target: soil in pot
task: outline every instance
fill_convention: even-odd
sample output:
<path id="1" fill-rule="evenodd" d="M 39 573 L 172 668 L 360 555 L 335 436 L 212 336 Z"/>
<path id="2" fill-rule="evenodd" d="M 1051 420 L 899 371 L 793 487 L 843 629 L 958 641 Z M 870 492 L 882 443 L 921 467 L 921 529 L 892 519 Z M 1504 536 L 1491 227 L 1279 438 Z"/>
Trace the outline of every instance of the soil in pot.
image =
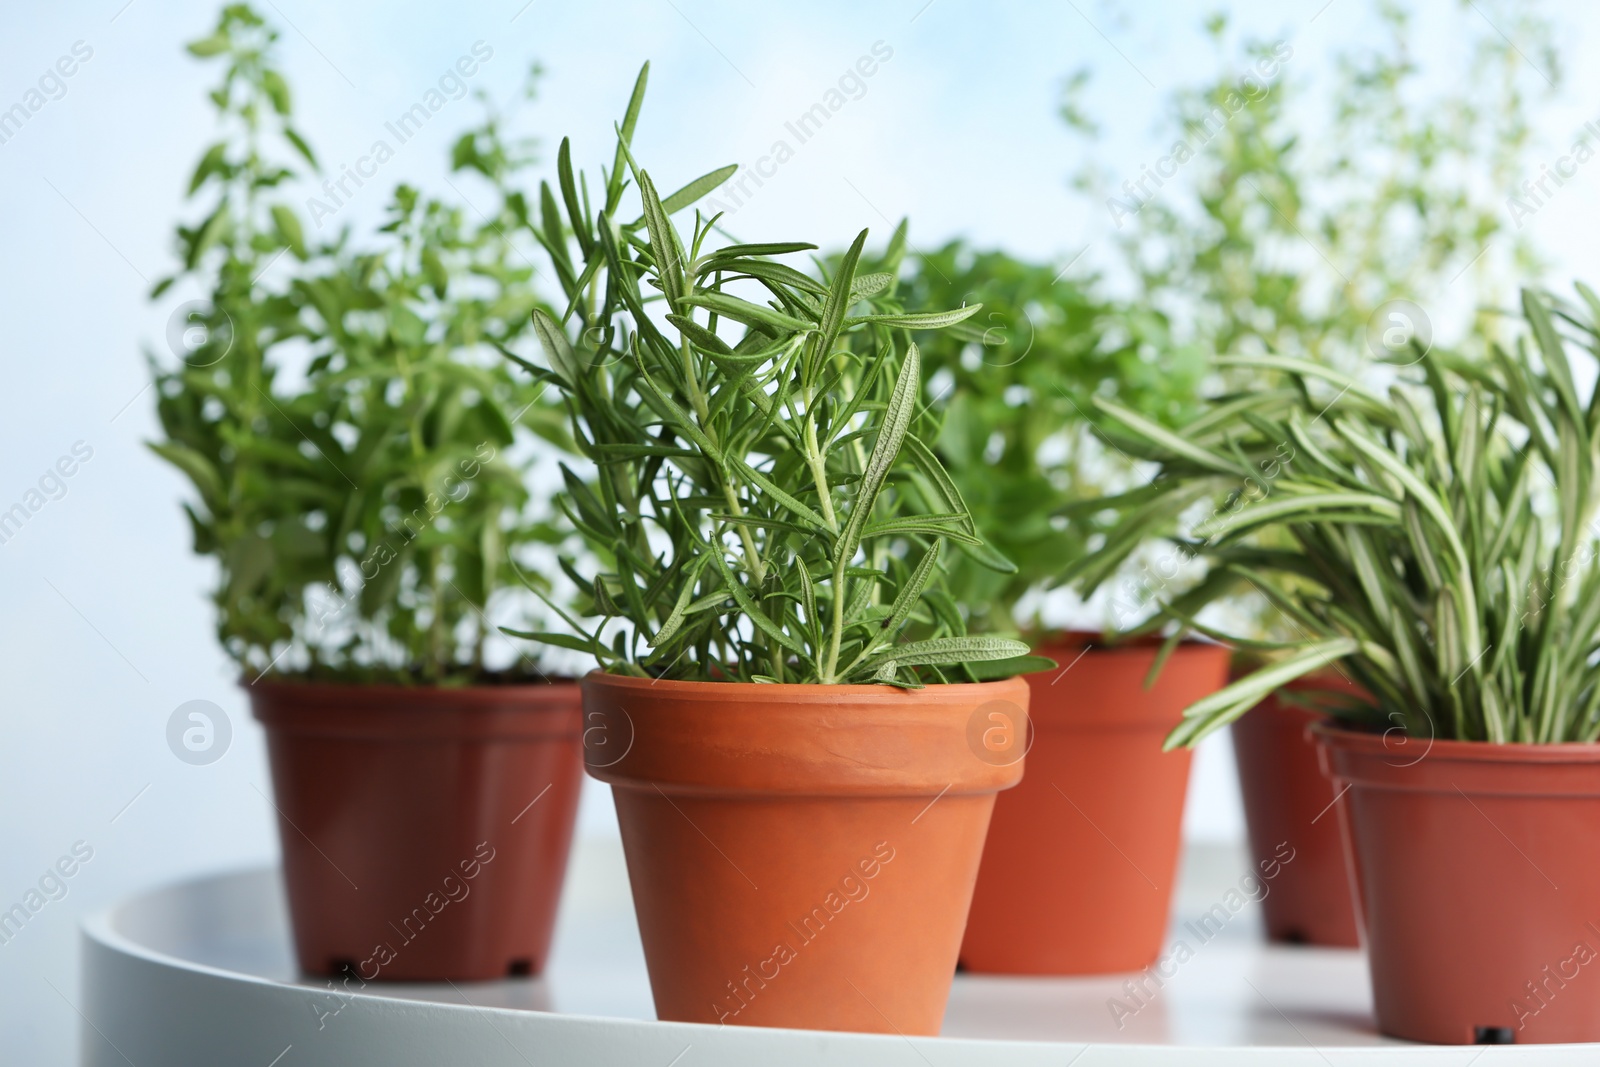
<path id="1" fill-rule="evenodd" d="M 998 797 L 961 952 L 962 966 L 976 972 L 1015 974 L 1088 974 L 1136 971 L 1152 963 L 1160 953 L 1174 890 L 1190 758 L 1188 751 L 1162 752 L 1162 742 L 1188 705 L 1225 684 L 1230 656 L 1223 647 L 1189 642 L 1173 652 L 1153 688 L 1144 682 L 1160 645 L 1151 641 L 1106 645 L 1098 635 L 1070 634 L 1037 650 L 1059 662 L 1056 669 L 1027 676 L 1033 736 L 1022 785 Z"/>
<path id="2" fill-rule="evenodd" d="M 1337 817 L 1333 807 L 1338 788 L 1322 773 L 1310 725 L 1328 717 L 1315 703 L 1320 695 L 1330 693 L 1348 699 L 1363 699 L 1364 693 L 1342 675 L 1329 671 L 1288 685 L 1288 698 L 1269 697 L 1230 727 L 1252 854 L 1257 870 L 1277 869 L 1261 902 L 1267 938 L 1278 942 L 1351 948 L 1360 946 L 1357 915 Z M 1294 858 L 1282 863 L 1285 853 Z"/>
<path id="3" fill-rule="evenodd" d="M 581 776 L 581 696 L 577 683 L 441 688 L 260 681 L 248 689 L 256 716 L 266 728 L 289 906 L 300 969 L 310 974 L 354 976 L 345 982 L 484 980 L 540 973 L 546 961 L 572 835 Z"/>
<path id="4" fill-rule="evenodd" d="M 932 685 L 912 692 L 889 687 L 655 681 L 595 673 L 584 680 L 587 769 L 612 785 L 658 1017 L 662 1020 L 928 1035 L 939 1031 L 994 797 L 1019 780 L 1029 686 L 1019 679 L 979 684 Z M 1015 739 L 1008 745 L 982 735 L 1000 724 Z"/>
<path id="5" fill-rule="evenodd" d="M 1600 746 L 1590 744 L 1508 745 L 1404 738 L 1323 724 L 1313 727 L 1331 777 L 1347 790 L 1339 805 L 1361 888 L 1378 1029 L 1391 1036 L 1436 1043 L 1600 1042 Z"/>

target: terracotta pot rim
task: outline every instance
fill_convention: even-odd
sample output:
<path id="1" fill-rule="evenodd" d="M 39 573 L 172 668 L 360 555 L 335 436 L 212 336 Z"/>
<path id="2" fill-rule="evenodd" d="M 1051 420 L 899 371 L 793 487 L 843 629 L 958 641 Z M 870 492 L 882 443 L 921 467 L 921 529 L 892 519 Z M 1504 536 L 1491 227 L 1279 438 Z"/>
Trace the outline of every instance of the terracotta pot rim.
<path id="1" fill-rule="evenodd" d="M 1407 743 L 1415 742 L 1428 746 L 1428 758 L 1460 762 L 1517 764 L 1600 764 L 1600 743 L 1587 742 L 1526 743 L 1518 742 L 1496 743 L 1492 742 L 1413 738 L 1407 737 Z M 1343 723 L 1335 719 L 1325 719 L 1308 727 L 1327 746 L 1357 756 L 1394 755 L 1394 749 L 1384 741 L 1388 733 Z"/>
<path id="2" fill-rule="evenodd" d="M 881 685 L 828 686 L 824 685 L 661 681 L 595 672 L 583 684 L 586 735 L 598 729 L 627 742 L 614 759 L 596 749 L 586 763 L 588 774 L 617 788 L 701 795 L 866 797 L 983 794 L 1011 787 L 1021 778 L 1023 757 L 992 764 L 970 747 L 973 716 L 991 703 L 1004 702 L 1025 717 L 1030 688 L 1023 678 L 932 686 L 914 692 Z"/>
<path id="3" fill-rule="evenodd" d="M 1115 639 L 1108 637 L 1105 631 L 1061 630 L 1034 635 L 1031 642 L 1035 654 L 1044 654 L 1053 649 L 1081 649 L 1089 645 L 1088 651 L 1095 654 L 1146 653 L 1160 648 L 1166 639 L 1158 635 L 1143 635 L 1138 637 Z M 1189 636 L 1181 641 L 1174 651 L 1174 655 L 1187 651 L 1212 650 L 1233 654 L 1227 645 Z"/>
<path id="4" fill-rule="evenodd" d="M 378 744 L 448 740 L 484 742 L 549 739 L 581 733 L 581 688 L 579 683 L 451 687 L 292 682 L 264 682 L 242 687 L 250 699 L 253 716 L 269 730 L 295 735 L 335 737 Z"/>
<path id="5" fill-rule="evenodd" d="M 849 684 L 769 683 L 730 681 L 698 681 L 674 679 L 656 679 L 610 673 L 597 668 L 583 677 L 579 684 L 587 686 L 592 684 L 647 691 L 659 696 L 715 695 L 719 700 L 728 699 L 731 692 L 738 692 L 740 700 L 783 704 L 836 703 L 838 697 L 884 697 L 889 700 L 922 703 L 943 703 L 947 701 L 929 698 L 938 695 L 948 697 L 950 702 L 966 702 L 982 691 L 993 692 L 1018 680 L 1023 676 L 981 682 L 931 683 L 920 689 L 909 689 L 883 684 Z"/>
<path id="6" fill-rule="evenodd" d="M 544 681 L 456 686 L 399 684 L 390 682 L 376 683 L 313 680 L 274 675 L 251 680 L 243 676 L 236 679 L 235 684 L 246 692 L 266 690 L 346 696 L 353 693 L 369 693 L 390 697 L 403 695 L 427 698 L 466 694 L 517 694 L 546 692 L 580 685 L 581 678 L 549 678 Z"/>

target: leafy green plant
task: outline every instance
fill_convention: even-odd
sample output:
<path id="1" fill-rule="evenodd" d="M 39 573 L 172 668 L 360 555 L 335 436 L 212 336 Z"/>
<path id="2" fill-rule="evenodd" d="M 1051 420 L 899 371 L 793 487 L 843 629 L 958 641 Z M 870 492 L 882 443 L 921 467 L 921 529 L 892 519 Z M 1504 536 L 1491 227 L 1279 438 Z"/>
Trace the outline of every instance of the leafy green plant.
<path id="1" fill-rule="evenodd" d="M 1056 266 L 1027 261 L 1000 250 L 976 251 L 958 240 L 933 251 L 907 251 L 903 228 L 874 267 L 897 275 L 897 284 L 884 293 L 910 308 L 982 304 L 982 313 L 941 331 L 914 331 L 940 426 L 930 445 L 957 486 L 994 551 L 966 549 L 951 561 L 947 587 L 968 612 L 970 628 L 988 633 L 1041 630 L 1036 607 L 1031 618 L 1018 618 L 1024 597 L 1050 583 L 1065 562 L 1085 553 L 1090 531 L 1057 512 L 1063 502 L 1100 495 L 1132 482 L 1138 472 L 1097 437 L 1091 419 L 1093 397 L 1108 394 L 1149 417 L 1171 426 L 1196 412 L 1201 381 L 1210 368 L 1208 354 L 1176 340 L 1167 318 L 1155 310 L 1114 301 L 1098 277 L 1066 278 Z"/>
<path id="2" fill-rule="evenodd" d="M 1562 329 L 1593 355 L 1600 355 L 1600 297 L 1579 284 L 1579 306 L 1524 291 L 1525 332 L 1511 349 L 1492 343 L 1487 361 L 1437 350 L 1417 360 L 1385 394 L 1324 365 L 1293 357 L 1235 356 L 1227 365 L 1283 375 L 1284 388 L 1227 393 L 1176 434 L 1104 398 L 1097 406 L 1122 424 L 1122 445 L 1161 465 L 1149 486 L 1084 506 L 1112 508 L 1121 517 L 1104 546 L 1070 573 L 1089 588 L 1105 580 L 1139 542 L 1171 533 L 1213 566 L 1202 585 L 1166 600 L 1159 618 L 1275 657 L 1266 666 L 1189 708 L 1168 745 L 1190 743 L 1241 715 L 1286 682 L 1338 662 L 1376 699 L 1380 720 L 1403 726 L 1410 735 L 1496 742 L 1593 741 L 1600 737 L 1600 579 L 1594 520 L 1600 497 L 1600 389 L 1579 390 Z M 1195 619 L 1202 607 L 1242 586 L 1255 588 L 1291 620 L 1295 640 L 1270 644 L 1214 631 Z M 1284 548 L 1253 543 L 1251 535 L 1266 528 L 1284 533 Z"/>
<path id="3" fill-rule="evenodd" d="M 1164 127 L 1183 146 L 1173 176 L 1121 175 L 1091 164 L 1075 180 L 1114 216 L 1118 272 L 1134 279 L 1125 302 L 1132 315 L 1161 316 L 1176 351 L 1299 357 L 1354 373 L 1376 353 L 1409 359 L 1411 344 L 1440 340 L 1415 305 L 1460 310 L 1462 352 L 1482 358 L 1501 320 L 1493 311 L 1516 293 L 1508 278 L 1535 274 L 1538 251 L 1490 190 L 1513 187 L 1530 167 L 1529 100 L 1561 83 L 1551 26 L 1532 9 L 1494 10 L 1491 24 L 1476 11 L 1465 16 L 1469 60 L 1462 71 L 1432 76 L 1418 66 L 1407 43 L 1418 31 L 1405 5 L 1379 0 L 1371 6 L 1383 33 L 1337 55 L 1333 80 L 1321 94 L 1313 91 L 1306 67 L 1283 42 L 1246 44 L 1238 56 L 1228 52 L 1226 19 L 1217 15 L 1206 24 L 1220 56 L 1216 75 L 1172 94 Z M 1138 624 L 1173 587 L 1198 577 L 1180 551 L 1133 558 L 1101 592 L 1118 629 Z M 1246 587 L 1239 599 L 1218 605 L 1218 615 L 1250 618 L 1258 635 L 1293 636 L 1291 621 Z M 1233 388 L 1270 390 L 1285 382 L 1270 364 L 1225 363 L 1218 367 Z M 1086 78 L 1069 81 L 1061 117 L 1091 139 L 1096 131 L 1079 97 Z M 1089 510 L 1068 507 L 1073 527 L 1096 543 L 1106 534 Z M 1113 386 L 1101 393 L 1146 416 L 1158 416 Z M 1263 530 L 1264 545 L 1282 534 Z"/>
<path id="4" fill-rule="evenodd" d="M 1208 20 L 1219 63 L 1215 77 L 1172 94 L 1164 130 L 1188 144 L 1195 156 L 1164 184 L 1091 166 L 1074 180 L 1120 222 L 1115 234 L 1120 264 L 1136 278 L 1131 298 L 1137 306 L 1162 310 L 1186 326 L 1180 337 L 1213 352 L 1299 356 L 1348 367 L 1367 359 L 1372 315 L 1391 299 L 1484 310 L 1464 336 L 1495 329 L 1494 309 L 1515 299 L 1514 279 L 1535 273 L 1540 259 L 1528 232 L 1515 227 L 1497 190 L 1513 189 L 1532 171 L 1529 101 L 1554 92 L 1562 80 L 1552 26 L 1529 5 L 1489 4 L 1493 18 L 1464 9 L 1461 22 L 1468 39 L 1461 67 L 1431 74 L 1418 65 L 1409 42 L 1419 32 L 1406 4 L 1377 0 L 1369 6 L 1382 34 L 1335 56 L 1335 76 L 1324 92 L 1314 93 L 1308 63 L 1267 43 L 1247 44 L 1238 57 L 1227 54 L 1225 17 Z M 1095 132 L 1078 99 L 1082 78 L 1070 84 L 1062 118 L 1091 138 Z M 1254 62 L 1263 59 L 1279 72 L 1273 79 L 1246 81 Z"/>
<path id="5" fill-rule="evenodd" d="M 920 354 L 904 332 L 945 327 L 971 317 L 978 307 L 917 313 L 880 304 L 891 277 L 858 271 L 865 230 L 827 277 L 815 278 L 775 258 L 816 247 L 802 242 L 712 246 L 715 221 L 697 214 L 686 235 L 671 220 L 729 176 L 731 168 L 711 172 L 663 198 L 629 149 L 645 91 L 648 66 L 640 74 L 619 131 L 613 165 L 595 192 L 573 170 L 567 141 L 558 156 L 558 194 L 544 185 L 537 228 L 568 299 L 562 320 L 534 313 L 546 366 L 518 361 L 565 396 L 578 449 L 596 468 L 592 488 L 568 469 L 563 505 L 600 564 L 591 575 L 567 564 L 593 625 L 567 620 L 580 635 L 541 633 L 527 635 L 591 652 L 608 671 L 677 679 L 901 685 L 1003 676 L 1034 664 L 1019 641 L 965 635 L 965 619 L 937 582 L 948 543 L 983 543 L 959 492 L 929 446 Z M 632 185 L 640 207 L 625 212 L 623 200 Z"/>
<path id="6" fill-rule="evenodd" d="M 245 4 L 224 8 L 214 33 L 188 46 L 191 53 L 223 64 L 221 83 L 211 95 L 223 132 L 196 167 L 189 194 L 212 203 L 201 223 L 177 229 L 182 269 L 155 287 L 154 297 L 185 280 L 205 294 L 180 309 L 184 344 L 174 344 L 175 363 L 151 359 L 163 438 L 150 446 L 191 479 L 198 498 L 187 505 L 196 552 L 218 560 L 218 637 L 242 668 L 254 676 L 269 670 L 342 680 L 457 684 L 492 677 L 484 653 L 496 600 L 524 597 L 515 562 L 528 545 L 558 537 L 546 522 L 534 518 L 523 476 L 533 432 L 564 442 L 561 414 L 489 347 L 524 333 L 535 306 L 532 262 L 505 238 L 527 217 L 513 183 L 530 160 L 524 147 L 506 141 L 494 115 L 456 145 L 456 168 L 477 171 L 499 195 L 495 215 L 470 221 L 462 209 L 401 186 L 394 193 L 386 226 L 362 249 L 346 231 L 321 243 L 310 238 L 286 192 L 299 166 L 317 166 L 311 148 L 293 128 L 290 89 L 272 61 L 276 33 Z"/>

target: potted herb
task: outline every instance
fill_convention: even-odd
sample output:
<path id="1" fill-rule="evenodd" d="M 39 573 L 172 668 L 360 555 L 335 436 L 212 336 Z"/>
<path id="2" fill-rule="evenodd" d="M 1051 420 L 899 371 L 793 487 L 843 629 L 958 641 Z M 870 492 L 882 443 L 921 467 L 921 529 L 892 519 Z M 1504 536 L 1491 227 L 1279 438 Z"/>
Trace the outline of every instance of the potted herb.
<path id="1" fill-rule="evenodd" d="M 1475 308 L 1474 321 L 1494 330 L 1494 310 L 1515 299 L 1516 278 L 1536 275 L 1542 256 L 1525 215 L 1544 203 L 1543 194 L 1506 196 L 1481 174 L 1522 175 L 1540 171 L 1528 132 L 1530 107 L 1561 88 L 1561 63 L 1532 68 L 1520 55 L 1558 54 L 1556 29 L 1545 14 L 1527 5 L 1462 27 L 1461 63 L 1442 79 L 1415 62 L 1416 4 L 1366 3 L 1373 32 L 1337 52 L 1332 63 L 1305 58 L 1301 42 L 1265 39 L 1237 45 L 1239 22 L 1207 17 L 1215 70 L 1169 94 L 1164 123 L 1174 154 L 1136 176 L 1111 166 L 1072 95 L 1060 114 L 1087 136 L 1077 183 L 1114 222 L 1119 274 L 1131 280 L 1131 307 L 1164 309 L 1179 326 L 1176 338 L 1209 352 L 1299 356 L 1345 368 L 1393 347 L 1408 361 L 1413 338 L 1426 349 L 1432 332 L 1425 310 L 1437 303 Z M 1320 944 L 1356 944 L 1355 903 L 1331 805 L 1338 787 L 1315 773 L 1317 755 L 1304 727 L 1350 701 L 1351 682 L 1337 665 L 1264 701 L 1229 727 L 1254 860 L 1269 863 L 1286 840 L 1296 851 L 1260 905 L 1268 936 Z M 1171 579 L 1136 566 L 1102 587 L 1113 602 L 1141 602 Z M 1230 615 L 1253 614 L 1258 637 L 1294 636 L 1281 615 L 1252 593 L 1227 605 Z M 1274 372 L 1234 369 L 1233 387 L 1272 388 Z M 1125 406 L 1153 415 L 1121 393 L 1109 393 Z M 1239 656 L 1235 670 L 1249 671 L 1249 656 Z"/>
<path id="2" fill-rule="evenodd" d="M 1028 686 L 1009 675 L 1027 648 L 1016 640 L 964 634 L 965 619 L 937 582 L 951 543 L 981 541 L 966 507 L 932 450 L 919 353 L 904 331 L 954 324 L 978 310 L 884 311 L 877 302 L 891 279 L 857 270 L 865 232 L 826 277 L 814 277 L 776 258 L 815 247 L 801 242 L 714 246 L 714 219 L 672 220 L 731 172 L 718 170 L 663 198 L 629 150 L 647 79 L 642 71 L 625 114 L 611 171 L 595 188 L 574 176 L 565 142 L 559 158 L 559 192 L 542 189 L 539 231 L 569 298 L 564 322 L 535 313 L 544 364 L 528 369 L 563 393 L 579 449 L 595 466 L 593 488 L 569 473 L 565 503 L 595 560 L 571 571 L 589 621 L 568 618 L 575 634 L 532 635 L 592 652 L 602 667 L 584 680 L 588 771 L 612 785 L 658 1016 L 664 1020 L 930 1034 L 939 1029 L 994 795 L 1018 781 Z M 623 207 L 631 186 L 639 207 Z"/>
<path id="3" fill-rule="evenodd" d="M 155 289 L 196 282 L 205 294 L 176 315 L 179 363 L 153 362 L 161 438 L 150 446 L 191 480 L 196 496 L 186 507 L 197 552 L 217 561 L 217 630 L 266 729 L 299 966 L 313 975 L 346 971 L 358 979 L 483 979 L 539 971 L 546 957 L 581 782 L 579 688 L 573 682 L 551 684 L 496 631 L 521 592 L 517 561 L 552 533 L 533 513 L 518 453 L 535 427 L 560 436 L 531 386 L 484 343 L 514 340 L 535 305 L 528 267 L 500 236 L 517 221 L 518 198 L 506 192 L 498 217 L 469 225 L 459 210 L 400 187 L 374 250 L 357 250 L 347 232 L 318 244 L 280 188 L 296 175 L 270 151 L 279 145 L 314 167 L 312 152 L 290 124 L 290 91 L 271 60 L 275 35 L 247 6 L 226 7 L 214 34 L 188 46 L 225 64 L 214 100 L 225 132 L 197 166 L 190 192 L 212 202 L 202 222 L 178 230 L 182 269 Z M 519 155 L 491 121 L 458 144 L 456 158 L 506 191 Z"/>
<path id="4" fill-rule="evenodd" d="M 1565 334 L 1593 353 L 1600 347 L 1600 298 L 1580 284 L 1578 307 L 1525 291 L 1525 332 L 1510 349 L 1493 343 L 1485 360 L 1419 352 L 1386 396 L 1319 364 L 1287 358 L 1241 357 L 1238 363 L 1287 374 L 1286 388 L 1223 396 L 1178 435 L 1103 401 L 1128 430 L 1124 444 L 1162 464 L 1150 486 L 1121 501 L 1126 516 L 1086 572 L 1091 582 L 1141 539 L 1174 532 L 1214 565 L 1204 584 L 1164 605 L 1165 616 L 1195 626 L 1194 613 L 1236 583 L 1251 582 L 1293 621 L 1297 639 L 1273 649 L 1269 664 L 1190 708 L 1168 744 L 1188 744 L 1247 711 L 1270 690 L 1338 662 L 1377 704 L 1364 718 L 1314 727 L 1328 772 L 1345 793 L 1340 805 L 1360 887 L 1379 1028 L 1394 1036 L 1445 1043 L 1600 1040 L 1600 989 L 1575 978 L 1596 956 L 1600 871 L 1591 844 L 1600 811 L 1600 683 L 1600 576 L 1593 523 L 1600 485 L 1596 432 L 1600 393 L 1578 387 Z M 1263 496 L 1243 497 L 1241 484 L 1286 441 L 1296 453 Z M 1194 499 L 1221 499 L 1223 507 L 1190 530 L 1178 518 Z M 1262 548 L 1247 537 L 1263 527 L 1285 532 L 1287 547 Z"/>
<path id="5" fill-rule="evenodd" d="M 1133 464 L 1106 445 L 1094 424 L 1092 398 L 1109 392 L 1153 419 L 1173 424 L 1194 411 L 1209 361 L 1197 347 L 1178 344 L 1164 315 L 1103 296 L 1098 278 L 1064 278 L 1059 267 L 954 244 L 930 253 L 907 254 L 903 230 L 877 265 L 899 276 L 890 294 L 910 307 L 982 302 L 983 313 L 942 331 L 916 334 L 942 423 L 930 445 L 985 531 L 994 531 L 987 547 L 961 546 L 950 563 L 949 590 L 971 610 L 973 630 L 1011 636 L 1020 628 L 1037 653 L 1060 661 L 1058 670 L 1030 674 L 1032 735 L 1027 778 L 998 798 L 962 949 L 962 965 L 978 972 L 1055 974 L 1134 971 L 1153 962 L 1162 948 L 1175 884 L 1189 765 L 1188 752 L 1163 754 L 1159 741 L 1178 721 L 1182 708 L 1226 682 L 1227 652 L 1217 645 L 1192 641 L 1173 651 L 1155 684 L 1147 684 L 1160 642 L 1111 640 L 1104 634 L 1051 628 L 1043 594 L 1066 562 L 1084 555 L 1095 529 L 1062 513 L 1063 503 L 1116 491 L 1139 476 Z M 1147 603 L 1112 601 L 1108 614 L 1113 627 L 1131 626 L 1148 611 Z"/>

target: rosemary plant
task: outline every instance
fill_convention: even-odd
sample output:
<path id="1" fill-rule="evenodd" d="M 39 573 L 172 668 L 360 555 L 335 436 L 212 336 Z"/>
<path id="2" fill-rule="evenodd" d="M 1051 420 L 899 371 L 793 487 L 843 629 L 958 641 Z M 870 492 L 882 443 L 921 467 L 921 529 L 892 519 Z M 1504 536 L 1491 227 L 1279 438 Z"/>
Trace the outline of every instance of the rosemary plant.
<path id="1" fill-rule="evenodd" d="M 592 624 L 566 619 L 581 634 L 523 634 L 592 653 L 608 671 L 678 679 L 916 686 L 928 682 L 1001 677 L 1036 665 L 1018 641 L 967 635 L 959 606 L 936 584 L 948 543 L 982 544 L 958 491 L 927 443 L 935 429 L 924 407 L 919 353 L 905 331 L 951 326 L 979 308 L 915 313 L 874 307 L 892 279 L 858 271 L 865 231 L 828 276 L 816 278 L 774 258 L 817 247 L 803 242 L 713 245 L 716 219 L 696 215 L 686 235 L 671 220 L 732 173 L 724 167 L 663 198 L 629 151 L 649 72 L 642 69 L 619 130 L 614 160 L 593 202 L 587 179 L 575 176 L 565 140 L 558 156 L 559 195 L 543 187 L 538 232 L 569 301 L 563 322 L 534 313 L 546 366 L 517 361 L 564 395 L 578 449 L 596 468 L 591 485 L 566 468 L 565 509 L 601 566 L 588 576 L 566 563 Z M 628 189 L 637 192 L 638 212 L 623 210 Z"/>
<path id="2" fill-rule="evenodd" d="M 1084 507 L 1116 509 L 1121 517 L 1100 550 L 1067 574 L 1089 589 L 1106 580 L 1139 541 L 1176 532 L 1180 552 L 1202 555 L 1212 567 L 1201 585 L 1165 599 L 1159 619 L 1273 655 L 1266 666 L 1190 707 L 1168 745 L 1189 744 L 1243 714 L 1279 685 L 1336 663 L 1376 699 L 1378 723 L 1402 726 L 1412 736 L 1495 742 L 1593 742 L 1600 734 L 1600 578 L 1594 521 L 1600 478 L 1600 390 L 1580 391 L 1566 352 L 1573 338 L 1592 354 L 1600 353 L 1600 298 L 1580 283 L 1581 306 L 1524 291 L 1525 331 L 1511 350 L 1491 344 L 1487 360 L 1433 351 L 1404 371 L 1385 396 L 1324 365 L 1280 356 L 1235 357 L 1226 364 L 1286 375 L 1286 387 L 1223 396 L 1177 434 L 1108 400 L 1097 405 L 1127 428 L 1118 443 L 1161 465 L 1149 486 Z M 1297 640 L 1272 645 L 1214 632 L 1194 618 L 1205 604 L 1251 584 L 1287 616 Z M 1268 527 L 1286 534 L 1285 547 L 1263 545 L 1249 536 Z M 1210 513 L 1182 530 L 1184 516 L 1209 507 Z"/>

